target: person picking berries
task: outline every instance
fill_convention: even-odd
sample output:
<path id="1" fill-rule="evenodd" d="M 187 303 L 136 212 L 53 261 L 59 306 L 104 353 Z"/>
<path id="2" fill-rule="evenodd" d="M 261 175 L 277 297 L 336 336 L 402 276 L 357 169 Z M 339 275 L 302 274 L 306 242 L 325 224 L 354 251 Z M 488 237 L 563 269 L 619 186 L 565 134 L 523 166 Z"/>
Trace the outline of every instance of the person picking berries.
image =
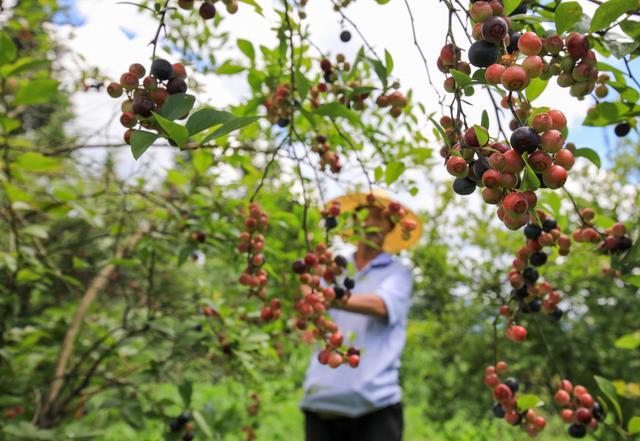
<path id="1" fill-rule="evenodd" d="M 401 441 L 403 431 L 403 415 L 398 371 L 405 342 L 407 321 L 413 282 L 412 271 L 391 256 L 413 245 L 420 238 L 421 228 L 417 215 L 379 191 L 370 194 L 358 193 L 345 195 L 337 199 L 343 211 L 353 213 L 354 231 L 361 237 L 351 261 L 356 271 L 354 278 L 344 285 L 352 291 L 345 302 L 335 302 L 335 307 L 330 310 L 331 317 L 342 331 L 346 343 L 351 335 L 355 340 L 348 342 L 363 350 L 362 354 L 349 350 L 346 355 L 359 357 L 358 366 L 355 370 L 344 364 L 332 369 L 324 365 L 315 353 L 307 370 L 304 386 L 304 396 L 300 406 L 305 415 L 305 436 L 307 441 L 341 441 L 352 440 L 375 441 Z"/>

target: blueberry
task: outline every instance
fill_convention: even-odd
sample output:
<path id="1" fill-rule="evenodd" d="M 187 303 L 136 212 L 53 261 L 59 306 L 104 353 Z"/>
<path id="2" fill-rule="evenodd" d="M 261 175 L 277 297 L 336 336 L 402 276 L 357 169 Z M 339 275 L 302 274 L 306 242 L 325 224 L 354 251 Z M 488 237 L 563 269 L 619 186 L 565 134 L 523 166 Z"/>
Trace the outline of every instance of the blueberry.
<path id="1" fill-rule="evenodd" d="M 585 426 L 580 424 L 575 423 L 570 425 L 568 429 L 568 433 L 571 437 L 576 438 L 583 438 L 587 435 L 586 434 L 587 431 Z"/>
<path id="2" fill-rule="evenodd" d="M 524 279 L 527 284 L 531 285 L 535 284 L 539 277 L 539 273 L 538 272 L 535 268 L 529 267 L 524 270 L 522 274 Z"/>
<path id="3" fill-rule="evenodd" d="M 338 224 L 337 219 L 334 217 L 329 217 L 325 219 L 324 225 L 327 230 L 330 230 L 335 228 Z"/>
<path id="4" fill-rule="evenodd" d="M 162 81 L 168 80 L 173 74 L 173 69 L 171 63 L 164 59 L 157 59 L 152 62 L 150 71 L 151 75 Z"/>
<path id="5" fill-rule="evenodd" d="M 186 82 L 182 79 L 178 78 L 172 78 L 168 81 L 167 86 L 167 92 L 170 94 L 185 93 L 187 90 L 187 86 Z"/>
<path id="6" fill-rule="evenodd" d="M 499 50 L 496 45 L 486 41 L 482 40 L 473 43 L 470 47 L 468 53 L 469 60 L 471 64 L 477 67 L 487 67 L 495 63 L 499 55 Z"/>
<path id="7" fill-rule="evenodd" d="M 629 123 L 625 122 L 624 122 L 617 124 L 614 129 L 615 134 L 619 137 L 623 137 L 627 135 L 630 131 L 631 127 Z"/>
<path id="8" fill-rule="evenodd" d="M 537 240 L 541 234 L 542 232 L 542 228 L 536 224 L 532 224 L 530 223 L 525 226 L 524 230 L 524 234 L 527 239 L 533 240 Z"/>
<path id="9" fill-rule="evenodd" d="M 530 258 L 530 264 L 533 266 L 538 267 L 544 265 L 547 261 L 547 254 L 541 251 L 533 254 Z"/>
<path id="10" fill-rule="evenodd" d="M 510 43 L 507 47 L 507 52 L 510 54 L 518 50 L 518 41 L 520 37 L 521 34 L 517 32 L 509 32 L 509 39 Z"/>
<path id="11" fill-rule="evenodd" d="M 333 288 L 335 294 L 337 299 L 339 299 L 343 298 L 346 292 L 344 288 L 340 286 L 336 285 Z"/>
<path id="12" fill-rule="evenodd" d="M 604 417 L 604 412 L 602 407 L 600 403 L 596 401 L 593 406 L 592 410 L 592 414 L 595 419 L 599 421 L 601 421 Z"/>
<path id="13" fill-rule="evenodd" d="M 508 386 L 512 393 L 514 394 L 518 391 L 519 387 L 519 383 L 518 382 L 515 378 L 511 377 L 508 377 L 504 382 L 504 384 Z"/>
<path id="14" fill-rule="evenodd" d="M 510 138 L 511 147 L 517 151 L 521 155 L 525 152 L 532 153 L 536 151 L 540 145 L 540 136 L 532 128 L 525 126 L 515 129 Z"/>
<path id="15" fill-rule="evenodd" d="M 170 428 L 171 432 L 178 432 L 182 430 L 183 424 L 179 423 L 179 421 L 177 420 L 172 420 L 170 424 Z"/>
<path id="16" fill-rule="evenodd" d="M 553 321 L 559 321 L 563 315 L 564 313 L 565 312 L 561 309 L 557 307 L 551 312 L 550 317 Z"/>
<path id="17" fill-rule="evenodd" d="M 618 250 L 623 251 L 631 248 L 633 244 L 632 239 L 626 236 L 621 238 L 620 239 L 618 246 Z"/>
<path id="18" fill-rule="evenodd" d="M 542 225 L 543 231 L 548 232 L 549 232 L 554 229 L 557 228 L 557 221 L 553 219 L 545 219 Z"/>
<path id="19" fill-rule="evenodd" d="M 133 112 L 144 117 L 151 117 L 152 112 L 155 108 L 155 103 L 150 97 L 143 95 L 139 95 L 134 99 L 133 104 Z"/>
<path id="20" fill-rule="evenodd" d="M 183 441 L 192 441 L 194 438 L 194 436 L 192 432 L 185 432 L 182 438 Z"/>
<path id="21" fill-rule="evenodd" d="M 349 42 L 351 38 L 351 33 L 347 30 L 345 30 L 340 33 L 340 40 L 343 42 Z"/>
<path id="22" fill-rule="evenodd" d="M 476 188 L 476 184 L 468 177 L 463 178 L 458 178 L 454 180 L 453 184 L 453 188 L 454 192 L 460 195 L 469 195 L 473 193 Z"/>
<path id="23" fill-rule="evenodd" d="M 526 285 L 516 289 L 512 290 L 512 295 L 517 298 L 519 299 L 523 299 L 527 297 L 528 295 L 528 289 Z"/>
<path id="24" fill-rule="evenodd" d="M 299 259 L 293 263 L 292 267 L 292 271 L 297 274 L 301 274 L 305 272 L 306 270 L 306 265 L 303 260 Z"/>
<path id="25" fill-rule="evenodd" d="M 346 267 L 348 263 L 346 258 L 345 257 L 341 255 L 337 255 L 334 259 L 334 262 L 339 266 L 343 268 L 345 268 Z"/>
<path id="26" fill-rule="evenodd" d="M 344 279 L 344 283 L 343 283 L 346 289 L 350 290 L 354 288 L 355 286 L 355 281 L 351 278 L 347 277 Z"/>
<path id="27" fill-rule="evenodd" d="M 276 123 L 279 127 L 283 128 L 289 125 L 289 119 L 287 118 L 279 117 Z"/>
<path id="28" fill-rule="evenodd" d="M 496 418 L 504 418 L 504 417 L 506 413 L 504 409 L 500 403 L 495 403 L 493 407 L 493 412 Z"/>
<path id="29" fill-rule="evenodd" d="M 176 421 L 180 424 L 182 425 L 186 424 L 189 420 L 190 419 L 190 415 L 189 411 L 184 411 L 183 413 L 178 416 Z"/>

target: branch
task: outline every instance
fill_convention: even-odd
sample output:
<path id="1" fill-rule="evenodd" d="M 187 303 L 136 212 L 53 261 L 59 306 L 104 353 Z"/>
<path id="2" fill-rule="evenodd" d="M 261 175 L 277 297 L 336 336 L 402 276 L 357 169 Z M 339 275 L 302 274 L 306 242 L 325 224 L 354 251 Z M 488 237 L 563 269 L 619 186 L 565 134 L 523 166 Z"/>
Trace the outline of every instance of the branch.
<path id="1" fill-rule="evenodd" d="M 53 403 L 58 396 L 65 382 L 64 376 L 66 368 L 73 351 L 76 338 L 78 334 L 84 318 L 90 306 L 97 296 L 100 291 L 104 288 L 108 281 L 110 276 L 117 267 L 113 264 L 108 264 L 94 277 L 80 302 L 65 336 L 56 364 L 52 381 L 48 392 L 39 414 L 40 420 L 50 412 Z M 114 257 L 119 260 L 130 250 L 134 247 L 144 234 L 144 230 L 140 230 L 130 237 L 128 242 L 117 249 Z"/>

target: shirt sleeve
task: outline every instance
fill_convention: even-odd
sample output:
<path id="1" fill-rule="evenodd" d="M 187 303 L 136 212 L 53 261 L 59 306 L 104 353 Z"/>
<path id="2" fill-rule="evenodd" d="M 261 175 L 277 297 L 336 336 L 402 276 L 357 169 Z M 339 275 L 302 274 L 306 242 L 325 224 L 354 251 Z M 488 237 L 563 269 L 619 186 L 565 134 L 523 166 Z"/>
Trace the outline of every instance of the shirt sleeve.
<path id="1" fill-rule="evenodd" d="M 413 278 L 411 270 L 401 265 L 394 265 L 391 272 L 383 280 L 379 287 L 375 290 L 375 294 L 379 295 L 385 303 L 388 314 L 388 324 L 391 325 L 395 324 L 402 320 L 406 320 L 410 304 L 410 300 L 413 284 Z"/>

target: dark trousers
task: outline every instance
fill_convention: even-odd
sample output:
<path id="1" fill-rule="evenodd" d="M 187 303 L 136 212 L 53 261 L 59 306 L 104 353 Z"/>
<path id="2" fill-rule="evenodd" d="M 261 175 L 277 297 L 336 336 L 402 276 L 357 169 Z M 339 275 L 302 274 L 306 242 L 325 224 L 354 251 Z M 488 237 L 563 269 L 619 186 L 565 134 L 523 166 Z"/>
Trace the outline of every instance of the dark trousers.
<path id="1" fill-rule="evenodd" d="M 404 426 L 402 404 L 398 403 L 357 418 L 342 417 L 324 418 L 313 412 L 305 411 L 305 441 L 401 441 Z"/>

